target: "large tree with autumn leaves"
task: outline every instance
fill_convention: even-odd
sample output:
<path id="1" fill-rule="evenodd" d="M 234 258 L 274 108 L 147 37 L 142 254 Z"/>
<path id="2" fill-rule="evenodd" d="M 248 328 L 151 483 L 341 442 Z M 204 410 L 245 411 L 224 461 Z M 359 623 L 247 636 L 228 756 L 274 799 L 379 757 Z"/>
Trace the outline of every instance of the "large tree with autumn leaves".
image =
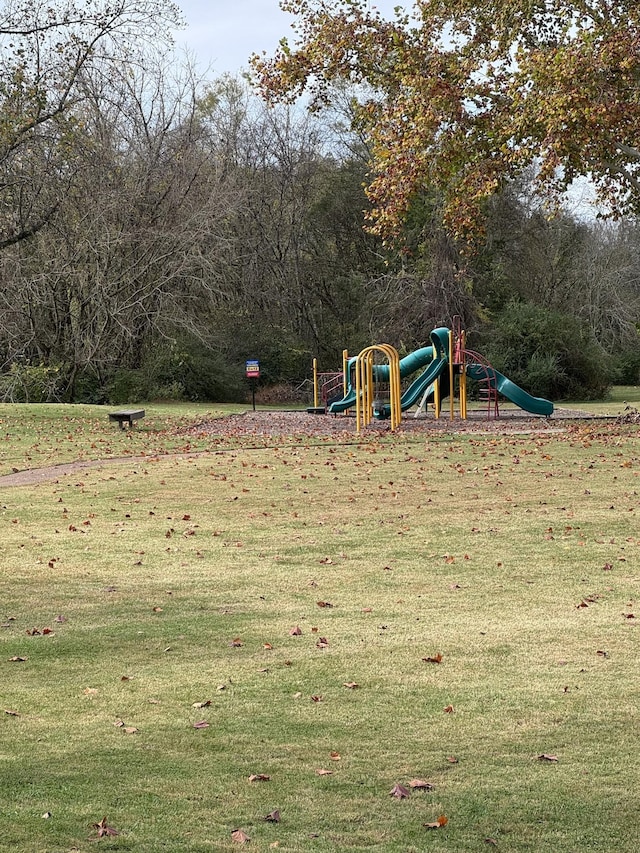
<path id="1" fill-rule="evenodd" d="M 622 216 L 640 209 L 640 5 L 636 0 L 415 0 L 406 12 L 396 8 L 395 20 L 384 20 L 366 0 L 283 0 L 281 7 L 293 15 L 294 41 L 283 40 L 274 57 L 254 56 L 252 65 L 260 89 L 269 100 L 294 99 L 305 91 L 314 107 L 330 100 L 333 84 L 347 80 L 359 94 L 355 121 L 369 139 L 371 154 L 369 223 L 373 231 L 390 240 L 397 236 L 414 200 L 427 192 L 436 192 L 442 200 L 445 222 L 451 234 L 461 238 L 478 232 L 484 201 L 527 167 L 535 166 L 537 189 L 553 203 L 577 176 L 589 176 L 604 208 Z"/>

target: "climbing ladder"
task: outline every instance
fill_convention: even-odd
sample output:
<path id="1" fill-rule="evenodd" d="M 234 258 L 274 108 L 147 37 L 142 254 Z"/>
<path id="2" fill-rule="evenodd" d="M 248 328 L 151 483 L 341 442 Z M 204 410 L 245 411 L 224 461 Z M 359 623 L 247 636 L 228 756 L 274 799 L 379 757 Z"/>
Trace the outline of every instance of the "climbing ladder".
<path id="1" fill-rule="evenodd" d="M 479 398 L 481 402 L 486 402 L 488 418 L 499 417 L 499 410 L 498 391 L 496 387 L 496 376 L 495 371 L 487 359 L 480 354 L 474 351 L 466 349 L 464 354 L 465 356 L 465 363 L 477 365 L 481 367 L 481 376 L 477 379 L 479 386 Z"/>

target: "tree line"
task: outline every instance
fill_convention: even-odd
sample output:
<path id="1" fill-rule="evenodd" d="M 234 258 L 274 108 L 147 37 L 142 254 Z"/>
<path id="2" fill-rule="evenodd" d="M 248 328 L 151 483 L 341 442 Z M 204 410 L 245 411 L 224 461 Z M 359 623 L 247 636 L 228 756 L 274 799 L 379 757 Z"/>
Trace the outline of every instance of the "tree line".
<path id="1" fill-rule="evenodd" d="M 474 347 L 528 391 L 553 398 L 602 395 L 610 383 L 639 381 L 640 232 L 632 216 L 615 224 L 581 218 L 560 207 L 552 215 L 534 190 L 536 172 L 520 167 L 481 203 L 482 237 L 472 248 L 447 224 L 451 201 L 437 182 L 424 182 L 410 197 L 393 241 L 369 224 L 376 202 L 365 192 L 376 161 L 376 140 L 360 119 L 363 90 L 333 79 L 323 109 L 309 112 L 294 105 L 265 103 L 244 78 L 201 79 L 187 59 L 178 59 L 168 45 L 169 30 L 179 22 L 179 10 L 160 0 L 91 0 L 46 6 L 3 0 L 0 21 L 0 399 L 114 402 L 141 399 L 233 400 L 244 396 L 243 361 L 259 357 L 265 383 L 296 385 L 309 376 L 313 356 L 324 370 L 340 369 L 342 349 L 355 353 L 369 343 L 386 340 L 406 352 L 427 341 L 431 329 L 459 315 Z"/>

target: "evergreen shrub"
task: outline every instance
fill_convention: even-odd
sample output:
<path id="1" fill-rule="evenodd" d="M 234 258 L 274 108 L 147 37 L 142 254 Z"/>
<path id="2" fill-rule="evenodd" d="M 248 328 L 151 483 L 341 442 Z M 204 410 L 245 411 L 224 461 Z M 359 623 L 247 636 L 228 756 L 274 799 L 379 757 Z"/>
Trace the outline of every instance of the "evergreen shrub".
<path id="1" fill-rule="evenodd" d="M 539 306 L 512 300 L 504 309 L 495 316 L 493 324 L 483 335 L 482 350 L 494 367 L 531 394 L 553 400 L 564 399 L 600 399 L 605 396 L 611 379 L 611 360 L 598 345 L 589 329 L 572 316 Z"/>

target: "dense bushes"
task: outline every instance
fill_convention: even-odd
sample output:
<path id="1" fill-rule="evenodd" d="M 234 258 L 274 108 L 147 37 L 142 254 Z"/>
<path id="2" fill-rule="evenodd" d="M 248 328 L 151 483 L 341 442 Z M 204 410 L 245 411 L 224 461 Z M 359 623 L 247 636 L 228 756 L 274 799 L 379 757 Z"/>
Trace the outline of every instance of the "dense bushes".
<path id="1" fill-rule="evenodd" d="M 572 316 L 531 304 L 512 301 L 495 317 L 492 326 L 483 333 L 482 350 L 495 368 L 532 394 L 554 400 L 571 398 L 576 399 L 597 399 L 605 394 L 611 379 L 611 360 L 600 348 L 589 330 Z"/>
<path id="2" fill-rule="evenodd" d="M 244 399 L 247 392 L 242 366 L 229 364 L 224 356 L 208 348 L 195 338 L 185 337 L 182 341 L 170 340 L 158 342 L 149 349 L 138 368 L 119 368 L 110 378 L 106 386 L 106 401 L 117 404 L 135 400 L 182 400 L 220 402 L 231 402 Z"/>

